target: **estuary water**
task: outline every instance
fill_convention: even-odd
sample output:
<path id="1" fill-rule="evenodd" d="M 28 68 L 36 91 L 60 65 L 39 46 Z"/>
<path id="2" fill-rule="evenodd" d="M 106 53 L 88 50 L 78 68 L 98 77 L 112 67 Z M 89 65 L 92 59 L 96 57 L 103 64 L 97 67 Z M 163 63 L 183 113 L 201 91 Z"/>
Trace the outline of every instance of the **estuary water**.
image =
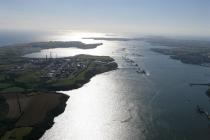
<path id="1" fill-rule="evenodd" d="M 39 53 L 31 54 L 30 57 L 44 57 L 51 54 L 55 57 L 65 57 L 79 54 L 106 55 L 113 57 L 119 65 L 119 69 L 98 75 L 92 78 L 90 82 L 86 84 L 81 88 L 69 91 L 59 91 L 70 96 L 64 113 L 55 118 L 53 127 L 46 131 L 40 140 L 210 140 L 210 124 L 207 118 L 197 113 L 196 105 L 199 105 L 210 112 L 210 102 L 205 93 L 208 87 L 196 86 L 191 88 L 188 83 L 208 83 L 210 76 L 210 68 L 194 65 L 184 64 L 176 60 L 171 59 L 167 56 L 150 51 L 151 48 L 164 46 L 154 46 L 143 41 L 129 41 L 125 42 L 115 41 L 98 41 L 103 43 L 103 45 L 91 50 L 84 50 L 73 48 L 64 48 L 43 50 Z M 138 66 L 146 71 L 146 74 L 137 73 L 137 67 L 126 60 L 133 60 Z M 82 40 L 80 41 L 88 42 L 88 40 Z"/>
<path id="2" fill-rule="evenodd" d="M 113 57 L 119 65 L 119 69 L 117 70 L 98 75 L 92 78 L 90 82 L 86 84 L 81 88 L 70 91 L 61 92 L 70 95 L 70 99 L 68 100 L 65 112 L 56 118 L 54 126 L 44 134 L 41 140 L 130 140 L 187 140 L 196 140 L 200 139 L 205 140 L 209 140 L 210 134 L 209 121 L 203 116 L 197 113 L 196 105 L 202 106 L 205 110 L 210 111 L 210 104 L 209 99 L 205 93 L 208 87 L 190 87 L 189 84 L 194 82 L 205 83 L 209 82 L 210 72 L 209 68 L 193 65 L 184 64 L 176 60 L 172 60 L 167 56 L 150 51 L 150 48 L 159 47 L 163 46 L 153 46 L 143 41 L 114 42 L 102 41 L 103 45 L 91 50 L 69 49 L 64 49 L 44 50 L 37 56 L 41 57 L 50 52 L 57 53 L 58 57 L 80 54 L 105 55 Z M 147 74 L 136 73 L 137 68 L 133 65 L 125 60 L 125 58 L 134 60 L 136 64 L 147 72 Z"/>

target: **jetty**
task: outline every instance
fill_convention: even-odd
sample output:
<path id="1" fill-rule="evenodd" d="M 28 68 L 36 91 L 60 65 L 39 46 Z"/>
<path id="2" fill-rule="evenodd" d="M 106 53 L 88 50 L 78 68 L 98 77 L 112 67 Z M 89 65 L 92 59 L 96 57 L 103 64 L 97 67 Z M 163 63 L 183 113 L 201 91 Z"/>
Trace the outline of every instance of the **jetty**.
<path id="1" fill-rule="evenodd" d="M 136 70 L 137 73 L 146 74 L 146 71 L 140 68 L 138 68 L 137 72 Z"/>
<path id="2" fill-rule="evenodd" d="M 208 111 L 205 110 L 198 105 L 196 106 L 197 108 L 198 113 L 202 115 L 202 114 L 206 116 L 208 120 L 209 119 L 210 121 L 210 116 L 208 112 Z"/>
<path id="3" fill-rule="evenodd" d="M 190 83 L 190 86 L 210 86 L 210 83 Z"/>

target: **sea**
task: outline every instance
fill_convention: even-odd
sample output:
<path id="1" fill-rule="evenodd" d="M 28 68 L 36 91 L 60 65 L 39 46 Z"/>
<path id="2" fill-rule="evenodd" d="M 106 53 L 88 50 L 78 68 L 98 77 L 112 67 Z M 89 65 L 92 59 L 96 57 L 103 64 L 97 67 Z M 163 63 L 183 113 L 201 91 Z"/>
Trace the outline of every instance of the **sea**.
<path id="1" fill-rule="evenodd" d="M 30 57 L 40 58 L 52 54 L 57 57 L 66 57 L 81 54 L 86 54 L 102 56 L 112 56 L 118 64 L 118 69 L 95 76 L 81 88 L 68 91 L 57 91 L 66 94 L 70 96 L 65 111 L 54 119 L 54 124 L 39 140 L 210 140 L 210 121 L 204 116 L 198 113 L 196 106 L 198 105 L 205 109 L 205 111 L 210 112 L 210 99 L 206 94 L 208 87 L 204 86 L 190 86 L 190 83 L 210 83 L 210 68 L 201 66 L 182 63 L 178 60 L 171 59 L 169 56 L 150 51 L 153 48 L 161 48 L 167 46 L 155 46 L 143 40 L 139 41 L 109 41 L 101 40 L 83 39 L 84 37 L 99 36 L 110 37 L 110 35 L 104 34 L 76 33 L 66 33 L 62 35 L 60 31 L 59 34 L 51 36 L 50 34 L 34 34 L 30 33 L 21 35 L 17 33 L 0 34 L 0 45 L 5 45 L 17 43 L 55 40 L 66 41 L 77 40 L 86 43 L 94 43 L 99 42 L 104 44 L 94 49 L 85 50 L 74 48 L 60 48 L 43 50 L 40 52 L 26 55 Z M 147 73 L 137 73 L 139 68 L 145 70 Z M 119 34 L 113 37 L 124 37 Z M 129 63 L 131 59 L 135 63 Z"/>

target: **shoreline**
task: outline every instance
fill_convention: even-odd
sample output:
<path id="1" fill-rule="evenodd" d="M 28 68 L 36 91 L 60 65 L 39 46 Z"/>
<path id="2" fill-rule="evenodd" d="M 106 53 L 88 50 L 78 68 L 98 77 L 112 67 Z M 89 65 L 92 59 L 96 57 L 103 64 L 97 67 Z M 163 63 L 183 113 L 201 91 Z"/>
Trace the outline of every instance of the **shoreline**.
<path id="1" fill-rule="evenodd" d="M 48 112 L 44 120 L 44 121 L 37 125 L 35 127 L 32 131 L 32 132 L 27 135 L 23 140 L 37 140 L 41 138 L 47 130 L 48 130 L 53 126 L 55 122 L 54 121 L 55 118 L 60 115 L 64 112 L 67 105 L 66 103 L 70 97 L 70 96 L 67 95 L 62 93 L 55 93 L 58 94 L 62 94 L 62 96 L 60 100 L 60 102 L 55 108 Z"/>
<path id="2" fill-rule="evenodd" d="M 0 139 L 3 140 L 11 139 L 36 140 L 42 137 L 45 132 L 53 126 L 54 122 L 54 118 L 58 116 L 64 112 L 66 107 L 66 103 L 70 96 L 62 93 L 58 93 L 55 91 L 78 89 L 90 81 L 90 79 L 96 75 L 106 72 L 118 69 L 118 65 L 113 58 L 106 56 L 77 55 L 72 57 L 58 58 L 54 59 L 40 58 L 23 58 L 22 55 L 39 51 L 41 47 L 34 45 L 37 47 L 26 46 L 0 47 L 0 59 L 3 59 L 0 63 L 0 73 L 1 71 L 0 79 L 0 108 L 4 108 L 4 106 L 8 106 L 2 114 L 0 114 Z M 46 46 L 42 46 L 41 49 L 49 48 L 50 45 L 53 48 L 58 48 L 64 46 L 57 46 L 58 44 L 66 42 L 44 42 Z M 88 47 L 96 47 L 102 44 L 94 44 L 90 45 L 79 42 L 75 43 L 81 45 L 83 49 L 91 49 Z M 76 42 L 68 42 L 67 45 L 71 44 Z"/>
<path id="3" fill-rule="evenodd" d="M 59 103 L 51 110 L 47 112 L 47 114 L 42 122 L 39 123 L 31 126 L 11 127 L 13 128 L 8 129 L 3 135 L 0 135 L 0 138 L 2 138 L 2 140 L 7 140 L 3 138 L 5 136 L 7 132 L 11 131 L 17 128 L 29 127 L 33 127 L 33 128 L 30 133 L 29 133 L 23 137 L 23 140 L 37 140 L 41 138 L 45 133 L 48 129 L 49 130 L 52 126 L 53 128 L 54 122 L 55 124 L 54 119 L 60 115 L 64 112 L 67 105 L 66 103 L 70 98 L 70 96 L 63 93 L 57 92 L 55 92 L 51 91 L 53 92 L 42 93 L 38 93 L 39 95 L 46 94 L 51 94 L 60 95 Z M 102 73 L 95 74 L 92 76 L 84 80 L 80 83 L 79 83 L 80 85 L 75 87 L 69 88 L 66 89 L 71 90 L 72 90 L 80 88 L 89 82 L 95 76 L 106 72 L 102 72 Z M 118 70 L 116 69 L 118 68 L 114 69 L 113 70 Z M 31 95 L 34 96 L 38 96 L 36 95 Z M 109 71 L 105 71 L 108 72 L 110 72 Z M 11 94 L 13 94 L 12 92 Z"/>
<path id="4" fill-rule="evenodd" d="M 40 138 L 45 132 L 45 131 L 49 129 L 53 126 L 55 117 L 60 115 L 61 114 L 65 111 L 66 103 L 69 98 L 69 96 L 65 94 L 53 92 L 50 92 L 46 93 L 38 93 L 35 95 L 24 97 L 27 95 L 19 93 L 18 96 L 20 96 L 21 104 L 26 104 L 23 102 L 28 102 L 23 98 L 38 98 L 38 99 L 45 98 L 43 103 L 42 101 L 39 105 L 36 105 L 37 99 L 34 100 L 32 99 L 31 100 L 28 106 L 24 107 L 23 106 L 22 114 L 15 114 L 15 116 L 9 116 L 11 117 L 8 121 L 12 121 L 10 125 L 4 132 L 1 132 L 1 140 L 6 140 L 11 138 L 15 138 L 19 139 L 20 138 L 24 140 L 28 140 L 28 139 L 32 140 L 36 140 Z M 43 119 L 39 118 L 32 118 L 31 115 L 37 116 L 35 115 L 31 109 L 31 108 L 35 108 L 39 109 L 41 107 L 45 107 L 46 102 L 49 102 L 53 103 L 47 107 L 49 108 L 44 108 L 47 110 L 43 113 L 46 114 Z M 13 93 L 9 94 L 3 95 L 4 96 L 6 100 L 13 100 L 13 97 L 17 95 L 17 93 Z M 30 130 L 27 134 L 18 135 L 18 132 L 22 132 L 25 128 L 30 128 Z M 48 95 L 46 97 L 42 96 L 44 95 Z M 54 96 L 54 99 L 50 97 Z M 17 134 L 13 134 L 11 133 L 16 133 Z"/>

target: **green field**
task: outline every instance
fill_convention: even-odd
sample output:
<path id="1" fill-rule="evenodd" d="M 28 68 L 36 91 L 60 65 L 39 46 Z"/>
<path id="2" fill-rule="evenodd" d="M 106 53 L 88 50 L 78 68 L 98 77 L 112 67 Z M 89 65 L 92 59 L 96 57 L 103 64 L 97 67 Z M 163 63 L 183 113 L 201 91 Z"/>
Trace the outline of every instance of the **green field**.
<path id="1" fill-rule="evenodd" d="M 60 43 L 66 45 L 66 48 L 69 45 L 73 45 L 77 44 L 79 47 L 87 49 L 88 48 L 97 47 L 94 45 L 87 45 L 82 43 L 74 42 L 69 43 L 61 42 L 50 42 L 49 44 L 45 42 L 46 43 L 38 43 L 26 44 L 30 46 L 23 46 L 1 47 L 0 50 L 0 110 L 0 139 L 3 140 L 13 139 L 18 140 L 22 140 L 31 133 L 35 132 L 39 134 L 44 133 L 45 129 L 52 125 L 49 121 L 53 121 L 54 116 L 59 115 L 65 108 L 65 103 L 68 98 L 67 96 L 55 94 L 56 91 L 63 90 L 69 90 L 81 87 L 81 86 L 89 81 L 94 75 L 105 72 L 117 69 L 117 64 L 115 63 L 113 58 L 106 56 L 101 56 L 79 55 L 72 57 L 71 56 L 71 61 L 68 61 L 69 58 L 62 58 L 46 60 L 45 58 L 35 59 L 21 57 L 26 54 L 39 51 L 44 48 L 56 47 L 55 45 Z M 16 125 L 21 113 L 17 105 L 18 101 L 16 97 L 17 94 L 19 94 L 22 102 L 27 101 L 23 105 L 27 104 L 26 110 L 23 114 L 23 116 L 29 114 L 29 117 L 25 119 L 27 123 L 29 119 L 30 126 L 25 126 L 25 124 L 23 128 L 21 124 L 17 129 Z M 45 119 L 37 122 L 33 120 L 37 120 L 41 117 L 37 113 L 41 114 L 38 108 L 42 108 L 47 107 L 46 109 L 42 110 L 42 114 L 53 113 L 51 111 L 55 110 L 54 115 L 49 117 L 49 115 L 42 115 L 42 119 Z M 57 72 L 58 70 L 61 74 L 58 76 L 50 77 L 44 77 L 49 74 L 52 69 Z M 35 129 L 35 128 L 41 124 L 47 125 L 39 131 Z M 9 118 L 9 113 L 11 116 L 11 109 L 16 113 L 14 118 Z M 63 101 L 58 101 L 60 96 L 66 99 Z M 34 101 L 30 100 L 30 104 L 26 99 L 31 97 Z M 59 69 L 62 65 L 65 68 L 59 71 Z M 32 118 L 31 115 L 36 116 L 36 118 Z M 77 65 L 81 63 L 81 67 Z M 47 102 L 50 105 L 46 105 Z M 56 112 L 56 106 L 58 110 Z M 31 122 L 35 122 L 32 125 Z M 44 44 L 47 46 L 42 46 Z M 63 72 L 62 70 L 67 70 Z M 50 108 L 52 106 L 55 108 Z M 19 105 L 20 108 L 20 102 Z"/>

